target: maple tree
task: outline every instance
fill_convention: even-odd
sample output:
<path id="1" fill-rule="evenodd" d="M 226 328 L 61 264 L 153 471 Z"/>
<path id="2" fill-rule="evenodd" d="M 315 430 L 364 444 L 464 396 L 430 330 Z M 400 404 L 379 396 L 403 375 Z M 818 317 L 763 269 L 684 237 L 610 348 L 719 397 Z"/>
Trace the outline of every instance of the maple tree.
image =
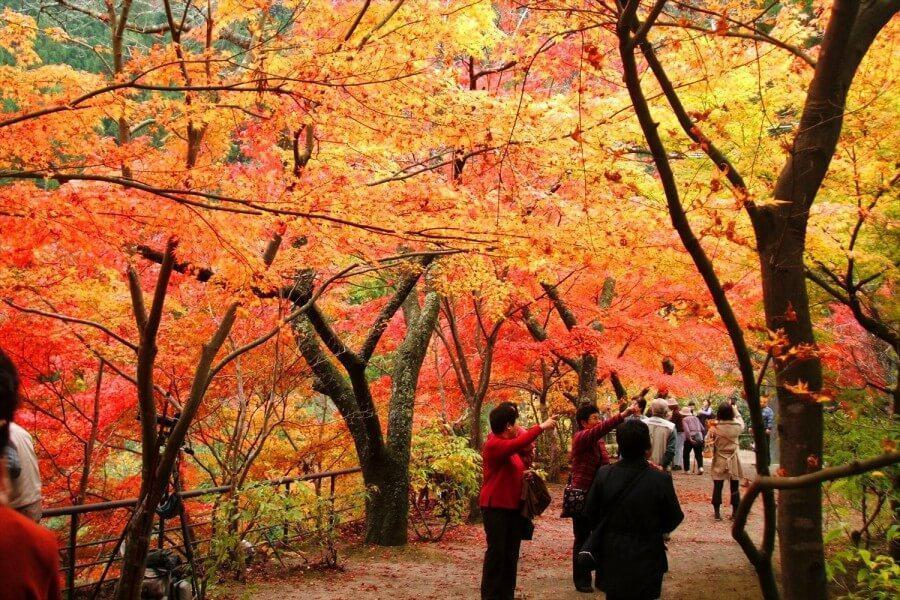
<path id="1" fill-rule="evenodd" d="M 672 223 L 703 276 L 733 342 L 752 416 L 757 449 L 757 467 L 767 474 L 767 459 L 762 453 L 759 383 L 743 332 L 708 255 L 693 230 L 682 203 L 677 178 L 641 82 L 636 51 L 640 53 L 686 138 L 698 145 L 733 188 L 734 195 L 749 216 L 757 244 L 767 328 L 782 332 L 791 351 L 815 343 L 802 262 L 808 213 L 824 178 L 839 139 L 848 90 L 864 56 L 898 7 L 889 2 L 833 3 L 824 26 L 819 58 L 815 61 L 791 45 L 776 44 L 814 64 L 814 73 L 805 96 L 799 125 L 774 186 L 757 192 L 743 180 L 739 166 L 734 165 L 696 123 L 707 117 L 690 115 L 649 37 L 666 11 L 666 2 L 657 2 L 639 15 L 640 3 L 634 0 L 614 9 L 607 7 L 609 17 L 613 17 L 624 77 L 643 134 L 660 177 Z M 822 405 L 813 401 L 822 385 L 820 360 L 815 352 L 801 350 L 788 360 L 775 360 L 781 416 L 779 424 L 782 469 L 789 473 L 802 473 L 822 463 Z M 817 485 L 783 490 L 778 504 L 783 586 L 787 596 L 826 595 L 821 526 L 821 491 Z M 715 30 L 707 33 L 724 36 L 733 30 L 756 42 L 772 36 L 755 36 L 755 25 L 772 7 L 757 15 L 754 7 L 736 19 L 733 6 L 695 7 L 689 4 L 678 4 L 684 12 L 678 16 L 689 32 L 712 15 L 720 16 Z M 774 538 L 774 499 L 770 487 L 764 491 L 768 526 L 760 551 L 741 530 L 734 530 L 758 572 L 766 597 L 778 597 L 770 561 Z M 771 195 L 773 201 L 757 200 Z"/>

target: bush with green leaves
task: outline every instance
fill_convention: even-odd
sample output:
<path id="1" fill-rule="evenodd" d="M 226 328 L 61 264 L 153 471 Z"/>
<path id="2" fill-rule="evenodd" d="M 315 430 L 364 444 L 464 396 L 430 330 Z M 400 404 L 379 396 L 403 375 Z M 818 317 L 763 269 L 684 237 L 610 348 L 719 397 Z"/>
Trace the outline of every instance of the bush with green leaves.
<path id="1" fill-rule="evenodd" d="M 470 498 L 479 492 L 481 456 L 469 447 L 467 439 L 448 433 L 437 425 L 420 430 L 413 438 L 410 468 L 411 524 L 418 538 L 435 541 L 439 539 L 450 525 L 460 522 L 468 514 Z"/>
<path id="2" fill-rule="evenodd" d="M 892 600 L 900 597 L 900 567 L 891 556 L 873 553 L 863 548 L 849 548 L 833 555 L 828 559 L 826 569 L 830 580 L 841 589 L 840 600 Z"/>
<path id="3" fill-rule="evenodd" d="M 891 505 L 900 500 L 895 484 L 898 477 L 898 468 L 894 466 L 827 483 L 823 488 L 826 500 L 826 521 L 830 530 L 825 539 L 828 552 L 827 572 L 830 581 L 842 599 L 875 599 L 900 597 L 900 567 L 890 555 L 891 542 L 898 539 L 898 527 L 892 515 Z M 825 419 L 825 466 L 840 465 L 881 454 L 888 447 L 900 443 L 900 436 L 894 419 L 863 393 L 843 392 L 842 405 L 849 410 L 827 411 Z"/>
<path id="4" fill-rule="evenodd" d="M 851 542 L 858 546 L 862 542 L 868 550 L 871 545 L 879 546 L 886 543 L 887 530 L 892 524 L 890 509 L 891 503 L 899 500 L 893 480 L 898 476 L 898 468 L 894 466 L 831 482 L 825 486 L 828 511 L 827 516 L 832 525 L 840 525 L 847 533 Z M 850 416 L 839 410 L 825 415 L 825 451 L 824 458 L 826 466 L 845 464 L 864 458 L 876 456 L 884 452 L 886 444 L 900 444 L 900 434 L 892 417 L 872 407 Z"/>
<path id="5" fill-rule="evenodd" d="M 328 494 L 318 492 L 311 484 L 297 482 L 289 488 L 267 485 L 257 485 L 240 490 L 236 496 L 223 498 L 216 508 L 213 521 L 215 525 L 208 556 L 207 573 L 232 573 L 240 577 L 248 563 L 249 553 L 270 552 L 281 563 L 285 552 L 293 553 L 308 562 L 312 556 L 315 562 L 324 566 L 334 566 L 337 562 L 336 542 L 339 517 Z"/>

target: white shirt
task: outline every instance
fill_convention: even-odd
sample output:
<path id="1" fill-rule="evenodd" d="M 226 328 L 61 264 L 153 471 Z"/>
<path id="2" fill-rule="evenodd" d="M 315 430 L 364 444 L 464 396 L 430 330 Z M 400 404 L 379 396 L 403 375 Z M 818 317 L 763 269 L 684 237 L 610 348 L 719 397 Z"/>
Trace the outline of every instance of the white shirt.
<path id="1" fill-rule="evenodd" d="M 11 480 L 11 488 L 9 492 L 9 506 L 14 509 L 27 506 L 41 500 L 41 483 L 37 457 L 34 448 L 32 438 L 28 432 L 20 426 L 13 422 L 10 426 L 10 445 L 14 447 L 18 454 L 21 470 L 19 477 Z"/>

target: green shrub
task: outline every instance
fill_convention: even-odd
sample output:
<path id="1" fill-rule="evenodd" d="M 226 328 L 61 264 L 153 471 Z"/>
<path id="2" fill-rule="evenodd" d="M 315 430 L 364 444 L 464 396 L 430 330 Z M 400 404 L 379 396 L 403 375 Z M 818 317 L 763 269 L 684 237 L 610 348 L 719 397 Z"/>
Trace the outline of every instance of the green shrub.
<path id="1" fill-rule="evenodd" d="M 859 548 L 851 548 L 834 554 L 827 562 L 827 570 L 829 579 L 840 584 L 843 580 L 845 589 L 840 598 L 846 600 L 892 600 L 900 597 L 900 566 L 889 556 L 880 554 L 876 555 L 867 550 Z"/>
<path id="2" fill-rule="evenodd" d="M 255 552 L 272 552 L 280 562 L 284 551 L 304 551 L 317 557 L 319 565 L 332 566 L 337 563 L 336 542 L 339 519 L 327 494 L 319 495 L 310 484 L 296 483 L 288 490 L 279 486 L 264 485 L 252 486 L 241 490 L 236 498 L 223 498 L 213 517 L 215 525 L 207 561 L 207 573 L 231 573 L 240 577 L 248 563 L 248 548 L 253 548 Z"/>
<path id="3" fill-rule="evenodd" d="M 449 525 L 460 522 L 468 513 L 470 499 L 479 492 L 481 459 L 479 454 L 468 446 L 468 441 L 464 438 L 447 433 L 438 426 L 432 426 L 421 430 L 413 437 L 410 466 L 411 523 L 416 534 L 422 539 L 438 540 Z"/>

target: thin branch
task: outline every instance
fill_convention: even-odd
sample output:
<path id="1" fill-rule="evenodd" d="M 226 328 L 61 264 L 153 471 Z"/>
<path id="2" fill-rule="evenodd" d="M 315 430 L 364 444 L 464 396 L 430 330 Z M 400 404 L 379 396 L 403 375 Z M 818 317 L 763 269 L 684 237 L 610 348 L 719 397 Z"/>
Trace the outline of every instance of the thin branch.
<path id="1" fill-rule="evenodd" d="M 406 0 L 396 0 L 388 12 L 361 40 L 357 47 L 357 51 L 362 49 L 369 40 L 373 34 L 386 25 L 403 4 Z"/>
<path id="2" fill-rule="evenodd" d="M 744 39 L 771 44 L 788 52 L 799 58 L 809 66 L 815 68 L 817 63 L 815 59 L 798 47 L 778 39 L 755 30 L 757 33 L 744 33 L 739 31 L 729 30 L 723 33 L 719 33 L 718 31 L 700 26 L 687 23 L 658 21 L 656 25 L 660 27 L 666 27 L 686 29 L 700 32 L 709 35 Z"/>
<path id="3" fill-rule="evenodd" d="M 350 39 L 357 28 L 368 9 L 371 3 L 371 0 L 364 0 L 363 5 L 346 33 L 342 42 L 337 49 L 340 50 L 343 44 Z"/>
<path id="4" fill-rule="evenodd" d="M 668 0 L 657 0 L 643 23 L 636 31 L 634 35 L 629 42 L 629 44 L 632 48 L 644 42 L 649 31 L 653 26 Z"/>
<path id="5" fill-rule="evenodd" d="M 117 334 L 102 324 L 92 321 L 69 316 L 63 314 L 26 307 L 18 305 L 8 299 L 3 299 L 3 302 L 12 308 L 20 312 L 51 318 L 64 322 L 88 326 L 97 329 L 136 352 L 138 349 L 138 345 Z"/>

